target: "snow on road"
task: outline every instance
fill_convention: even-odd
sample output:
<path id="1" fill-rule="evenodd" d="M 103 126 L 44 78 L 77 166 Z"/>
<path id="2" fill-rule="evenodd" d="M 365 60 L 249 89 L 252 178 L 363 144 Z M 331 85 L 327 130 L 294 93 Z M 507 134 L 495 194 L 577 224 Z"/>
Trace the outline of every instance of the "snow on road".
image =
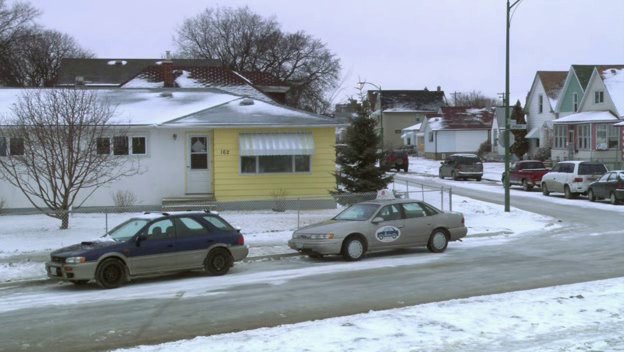
<path id="1" fill-rule="evenodd" d="M 356 315 L 279 326 L 172 342 L 153 346 L 140 346 L 115 352 L 148 352 L 183 351 L 187 352 L 250 351 L 256 352 L 271 351 L 356 351 L 360 352 L 377 351 L 443 351 L 447 352 L 518 351 L 534 352 L 563 351 L 624 351 L 624 279 L 619 278 L 585 283 L 461 299 Z"/>

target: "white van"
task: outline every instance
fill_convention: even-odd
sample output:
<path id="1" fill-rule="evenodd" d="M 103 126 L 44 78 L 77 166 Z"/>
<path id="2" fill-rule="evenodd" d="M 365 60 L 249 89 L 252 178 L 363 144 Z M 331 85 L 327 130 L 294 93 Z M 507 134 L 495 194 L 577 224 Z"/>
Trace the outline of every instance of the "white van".
<path id="1" fill-rule="evenodd" d="M 604 164 L 596 162 L 582 161 L 561 161 L 554 166 L 551 170 L 542 177 L 541 184 L 542 193 L 547 196 L 552 192 L 564 193 L 566 199 L 573 198 L 580 194 L 587 194 L 589 184 L 593 182 L 608 171 Z"/>

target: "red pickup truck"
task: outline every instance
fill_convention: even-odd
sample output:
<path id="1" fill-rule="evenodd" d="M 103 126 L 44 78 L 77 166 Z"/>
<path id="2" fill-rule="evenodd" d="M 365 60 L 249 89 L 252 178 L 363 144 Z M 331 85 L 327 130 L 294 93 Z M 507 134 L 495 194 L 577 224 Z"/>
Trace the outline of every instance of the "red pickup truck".
<path id="1" fill-rule="evenodd" d="M 540 186 L 542 177 L 545 174 L 549 171 L 544 165 L 543 162 L 536 160 L 522 160 L 516 162 L 511 166 L 509 171 L 510 177 L 510 185 L 521 185 L 524 191 L 531 191 L 534 186 Z M 504 185 L 504 172 L 501 179 Z"/>

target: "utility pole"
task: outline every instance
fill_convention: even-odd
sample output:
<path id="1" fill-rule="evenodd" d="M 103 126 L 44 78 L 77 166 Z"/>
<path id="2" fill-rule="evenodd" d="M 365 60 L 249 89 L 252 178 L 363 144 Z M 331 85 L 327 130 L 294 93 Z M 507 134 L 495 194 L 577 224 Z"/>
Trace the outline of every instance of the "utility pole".
<path id="1" fill-rule="evenodd" d="M 518 4 L 521 0 L 515 0 L 510 6 L 510 0 L 507 0 L 506 9 L 506 83 L 504 100 L 505 116 L 505 129 L 504 138 L 505 154 L 504 185 L 505 192 L 504 199 L 505 203 L 504 208 L 504 212 L 510 212 L 510 185 L 509 181 L 510 155 L 510 148 L 509 144 L 510 140 L 510 119 L 509 102 L 510 78 L 510 58 L 509 60 L 510 52 L 510 12 L 512 8 Z"/>

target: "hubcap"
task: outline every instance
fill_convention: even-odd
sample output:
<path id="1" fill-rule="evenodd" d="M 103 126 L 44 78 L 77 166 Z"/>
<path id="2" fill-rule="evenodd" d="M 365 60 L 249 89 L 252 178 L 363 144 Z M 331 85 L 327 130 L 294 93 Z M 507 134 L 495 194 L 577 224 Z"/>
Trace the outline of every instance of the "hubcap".
<path id="1" fill-rule="evenodd" d="M 363 253 L 363 245 L 359 240 L 355 240 L 355 241 L 350 242 L 347 249 L 348 253 L 351 258 L 359 258 Z"/>
<path id="2" fill-rule="evenodd" d="M 433 245 L 436 249 L 440 249 L 444 248 L 446 242 L 446 238 L 444 234 L 439 232 L 435 234 L 434 233 L 433 241 Z"/>
<path id="3" fill-rule="evenodd" d="M 222 256 L 218 256 L 213 259 L 213 266 L 216 270 L 221 271 L 225 266 L 225 258 Z"/>
<path id="4" fill-rule="evenodd" d="M 107 282 L 116 282 L 120 277 L 121 273 L 120 269 L 116 266 L 115 265 L 111 265 L 106 268 L 106 269 L 104 273 L 104 276 Z"/>

